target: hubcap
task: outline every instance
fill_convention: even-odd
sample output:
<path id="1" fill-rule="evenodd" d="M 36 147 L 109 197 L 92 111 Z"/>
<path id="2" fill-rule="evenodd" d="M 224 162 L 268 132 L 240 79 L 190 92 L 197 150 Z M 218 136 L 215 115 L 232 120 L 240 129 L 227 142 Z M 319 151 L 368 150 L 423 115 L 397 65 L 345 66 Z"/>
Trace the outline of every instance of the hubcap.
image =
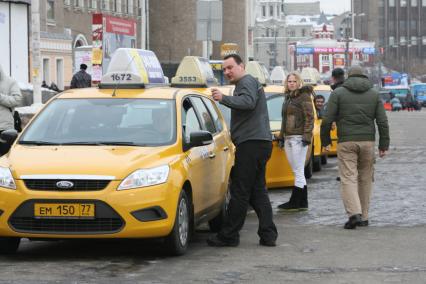
<path id="1" fill-rule="evenodd" d="M 188 236 L 189 220 L 187 206 L 186 200 L 182 198 L 179 204 L 179 212 L 178 210 L 179 217 L 178 221 L 179 227 L 179 235 L 180 241 L 182 246 L 186 245 Z"/>

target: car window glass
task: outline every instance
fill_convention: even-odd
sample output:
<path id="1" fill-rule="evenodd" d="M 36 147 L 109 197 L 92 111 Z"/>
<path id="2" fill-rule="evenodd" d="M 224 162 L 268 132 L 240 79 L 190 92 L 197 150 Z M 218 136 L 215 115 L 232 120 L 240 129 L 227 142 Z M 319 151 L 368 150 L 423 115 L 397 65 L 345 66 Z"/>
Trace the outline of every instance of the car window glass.
<path id="1" fill-rule="evenodd" d="M 204 104 L 201 99 L 202 98 L 196 97 L 194 97 L 191 99 L 199 112 L 200 116 L 200 119 L 204 129 L 208 131 L 213 134 L 216 133 L 216 129 L 214 123 L 214 122 L 209 112 Z"/>
<path id="2" fill-rule="evenodd" d="M 268 98 L 267 101 L 267 106 L 270 124 L 271 131 L 276 131 L 281 129 L 282 113 L 282 107 L 284 100 L 284 96 L 282 95 L 276 95 L 278 96 L 273 96 Z"/>
<path id="3" fill-rule="evenodd" d="M 212 117 L 215 124 L 216 128 L 218 131 L 219 132 L 223 130 L 223 126 L 216 109 L 213 104 L 213 102 L 206 98 L 202 98 L 203 101 L 207 107 Z"/>
<path id="4" fill-rule="evenodd" d="M 190 100 L 186 99 L 183 104 L 182 118 L 183 124 L 183 130 L 186 142 L 189 143 L 190 134 L 193 132 L 202 130 L 200 123 L 197 116 L 194 108 Z"/>

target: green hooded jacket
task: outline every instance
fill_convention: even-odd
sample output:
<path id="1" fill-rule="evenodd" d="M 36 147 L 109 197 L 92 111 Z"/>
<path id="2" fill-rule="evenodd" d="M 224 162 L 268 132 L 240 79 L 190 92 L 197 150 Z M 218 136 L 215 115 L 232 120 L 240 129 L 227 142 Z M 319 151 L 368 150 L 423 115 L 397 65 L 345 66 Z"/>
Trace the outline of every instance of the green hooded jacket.
<path id="1" fill-rule="evenodd" d="M 383 104 L 377 91 L 373 89 L 371 83 L 366 76 L 360 75 L 352 75 L 341 86 L 333 91 L 327 104 L 326 113 L 322 122 L 321 129 L 321 142 L 323 146 L 331 145 L 330 131 L 332 122 L 335 121 L 337 125 L 338 142 L 359 141 L 375 141 L 375 134 L 376 132 L 375 123 L 377 124 L 379 135 L 379 150 L 388 150 L 390 141 L 388 121 Z"/>

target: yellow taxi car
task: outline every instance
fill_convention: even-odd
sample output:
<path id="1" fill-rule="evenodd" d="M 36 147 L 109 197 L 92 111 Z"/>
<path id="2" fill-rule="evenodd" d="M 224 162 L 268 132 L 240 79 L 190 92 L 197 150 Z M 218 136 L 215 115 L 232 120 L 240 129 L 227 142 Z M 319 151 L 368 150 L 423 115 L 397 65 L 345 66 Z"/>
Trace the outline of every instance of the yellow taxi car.
<path id="1" fill-rule="evenodd" d="M 66 91 L 53 98 L 33 119 L 19 136 L 13 130 L 3 131 L 1 138 L 13 144 L 9 153 L 0 159 L 0 253 L 15 253 L 22 238 L 37 239 L 111 238 L 151 238 L 164 237 L 165 244 L 172 254 L 179 255 L 185 253 L 192 230 L 200 223 L 208 221 L 213 230 L 219 229 L 226 209 L 228 182 L 233 161 L 233 147 L 225 121 L 213 101 L 200 93 L 190 89 L 180 89 L 157 86 L 164 83 L 164 76 L 155 54 L 147 50 L 117 49 L 111 61 L 108 72 L 103 78 L 99 88 L 75 89 Z"/>
<path id="2" fill-rule="evenodd" d="M 322 160 L 321 162 L 322 164 L 326 164 L 326 159 L 327 155 L 330 156 L 336 156 L 337 154 L 337 129 L 334 123 L 332 128 L 331 135 L 331 146 L 329 151 L 327 152 L 323 152 Z M 330 86 L 328 85 L 318 85 L 313 88 L 315 89 L 314 90 L 316 95 L 322 95 L 324 98 L 324 106 L 326 107 L 327 102 L 330 97 L 332 90 Z M 320 117 L 319 119 L 314 122 L 320 127 L 322 120 Z"/>
<path id="3" fill-rule="evenodd" d="M 189 87 L 195 90 L 203 93 L 207 96 L 211 96 L 211 87 L 217 88 L 226 95 L 233 95 L 235 85 L 216 86 L 213 74 L 208 65 L 207 59 L 194 56 L 185 56 L 181 62 L 177 70 L 176 76 L 171 81 L 173 87 Z M 281 110 L 284 99 L 283 94 L 284 90 L 283 86 L 273 85 L 267 85 L 268 79 L 266 68 L 264 68 L 256 62 L 251 61 L 246 68 L 247 72 L 254 76 L 264 86 L 270 122 L 271 134 L 279 132 L 281 127 Z M 294 186 L 294 175 L 288 162 L 285 153 L 278 145 L 278 141 L 273 141 L 273 146 L 272 155 L 267 164 L 266 175 L 266 184 L 268 188 L 274 188 Z M 319 146 L 312 148 L 308 151 L 305 172 L 305 176 L 309 179 L 312 175 L 314 157 L 321 155 L 321 147 Z M 218 103 L 217 105 L 229 126 L 230 123 L 231 109 Z M 318 123 L 314 128 L 314 143 L 320 143 Z M 189 77 L 193 79 L 184 79 Z"/>

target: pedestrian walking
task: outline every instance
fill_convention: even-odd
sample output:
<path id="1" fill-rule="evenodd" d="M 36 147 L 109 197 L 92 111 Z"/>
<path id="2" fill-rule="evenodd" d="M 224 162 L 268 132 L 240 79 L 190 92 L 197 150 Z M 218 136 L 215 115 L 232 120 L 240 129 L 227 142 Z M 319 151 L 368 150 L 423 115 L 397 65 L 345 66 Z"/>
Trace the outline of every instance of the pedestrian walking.
<path id="1" fill-rule="evenodd" d="M 276 138 L 284 143 L 283 144 L 287 159 L 291 167 L 295 177 L 295 181 L 289 201 L 278 206 L 279 209 L 290 211 L 299 211 L 308 209 L 308 192 L 306 179 L 304 173 L 306 158 L 309 147 L 311 143 L 314 124 L 314 114 L 312 102 L 313 88 L 309 85 L 303 86 L 303 81 L 298 73 L 293 72 L 288 74 L 285 80 L 284 87 L 285 99 L 282 109 L 282 121 L 280 133 Z"/>
<path id="2" fill-rule="evenodd" d="M 86 72 L 87 68 L 87 65 L 85 64 L 81 64 L 80 66 L 80 70 L 76 73 L 73 75 L 70 88 L 84 88 L 91 87 L 91 75 Z"/>
<path id="3" fill-rule="evenodd" d="M 374 172 L 375 153 L 374 149 L 375 141 L 375 123 L 377 124 L 379 135 L 379 156 L 384 157 L 389 146 L 389 127 L 383 104 L 377 91 L 373 87 L 371 83 L 361 67 L 355 66 L 350 68 L 347 80 L 343 83 L 342 87 L 335 90 L 331 94 L 325 116 L 322 122 L 321 131 L 321 143 L 327 149 L 331 143 L 330 134 L 331 123 L 337 121 L 338 143 L 337 150 L 339 174 L 341 181 L 341 193 L 345 209 L 350 218 L 344 225 L 344 229 L 354 229 L 358 226 L 369 226 L 368 216 Z"/>
<path id="4" fill-rule="evenodd" d="M 244 224 L 249 204 L 254 208 L 259 220 L 258 234 L 260 238 L 259 244 L 265 246 L 275 246 L 278 233 L 274 223 L 271 205 L 266 186 L 265 176 L 266 164 L 270 157 L 272 150 L 272 137 L 270 129 L 265 94 L 262 86 L 255 78 L 245 72 L 244 65 L 240 56 L 232 53 L 224 58 L 223 66 L 224 74 L 231 84 L 235 85 L 233 96 L 226 96 L 217 89 L 212 88 L 212 96 L 214 100 L 231 109 L 231 138 L 236 147 L 235 161 L 231 176 L 230 194 L 231 196 L 225 220 L 223 226 L 217 235 L 211 236 L 206 242 L 211 246 L 239 246 L 239 232 Z"/>
<path id="5" fill-rule="evenodd" d="M 392 111 L 398 111 L 398 112 L 402 109 L 402 105 L 400 101 L 397 97 L 393 97 L 390 101 L 392 107 Z"/>
<path id="6" fill-rule="evenodd" d="M 14 108 L 20 105 L 22 99 L 22 95 L 19 86 L 15 80 L 7 75 L 3 70 L 0 64 L 0 133 L 6 130 L 15 128 Z M 10 150 L 10 145 L 7 144 L 0 140 L 0 156 L 5 154 Z"/>
<path id="7" fill-rule="evenodd" d="M 343 83 L 345 79 L 345 73 L 343 69 L 341 68 L 336 68 L 332 70 L 332 76 L 331 78 L 332 84 L 330 87 L 334 90 L 341 86 L 342 86 Z"/>

